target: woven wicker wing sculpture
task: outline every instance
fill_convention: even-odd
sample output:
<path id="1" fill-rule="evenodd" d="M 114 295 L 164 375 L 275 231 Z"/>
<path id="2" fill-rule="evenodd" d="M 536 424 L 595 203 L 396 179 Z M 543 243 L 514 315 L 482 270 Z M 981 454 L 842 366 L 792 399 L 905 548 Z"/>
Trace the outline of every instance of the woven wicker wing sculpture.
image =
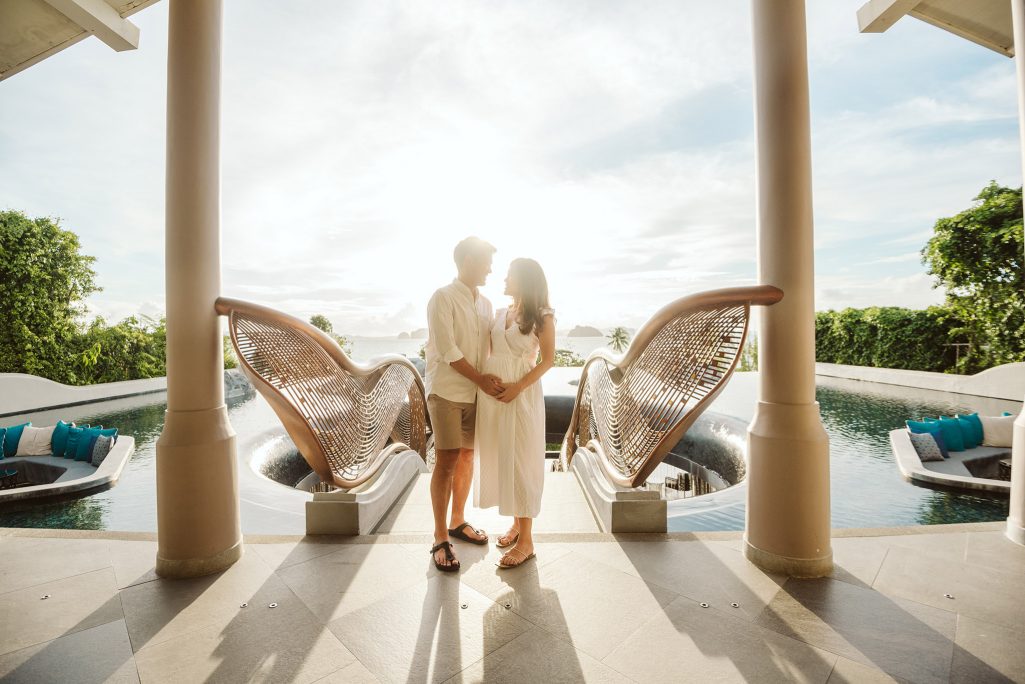
<path id="1" fill-rule="evenodd" d="M 369 480 L 386 461 L 388 454 L 405 447 L 427 456 L 424 386 L 414 366 L 405 358 L 394 354 L 378 358 L 365 366 L 354 363 L 330 336 L 305 322 L 269 308 L 237 300 L 221 298 L 216 301 L 216 312 L 229 318 L 230 337 L 243 372 L 273 408 L 306 461 L 323 481 L 348 490 Z"/>
<path id="2" fill-rule="evenodd" d="M 563 450 L 570 461 L 579 448 L 587 447 L 596 452 L 609 480 L 618 485 L 633 488 L 641 485 L 724 387 L 733 373 L 746 337 L 751 305 L 771 305 L 782 299 L 782 291 L 770 285 L 709 291 L 678 299 L 655 314 L 639 331 L 627 351 L 620 358 L 600 349 L 590 355 L 583 369 L 573 413 Z"/>

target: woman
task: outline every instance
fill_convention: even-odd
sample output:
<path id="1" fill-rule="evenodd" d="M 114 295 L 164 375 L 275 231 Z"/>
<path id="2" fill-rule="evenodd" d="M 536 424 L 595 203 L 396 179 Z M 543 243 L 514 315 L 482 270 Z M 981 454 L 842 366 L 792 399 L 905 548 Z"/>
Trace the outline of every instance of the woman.
<path id="1" fill-rule="evenodd" d="M 480 467 L 475 469 L 475 505 L 482 508 L 498 506 L 501 514 L 514 517 L 507 533 L 498 539 L 499 548 L 513 547 L 500 559 L 499 568 L 515 568 L 535 556 L 531 522 L 539 513 L 544 480 L 545 448 L 545 410 L 543 393 L 539 380 L 554 364 L 555 340 L 554 312 L 549 306 L 547 281 L 540 265 L 532 259 L 516 259 L 510 265 L 505 292 L 513 298 L 512 306 L 496 312 L 491 331 L 491 354 L 485 363 L 483 372 L 501 377 L 505 389 L 495 397 L 479 392 L 476 429 L 476 452 Z M 539 349 L 542 361 L 537 362 Z"/>

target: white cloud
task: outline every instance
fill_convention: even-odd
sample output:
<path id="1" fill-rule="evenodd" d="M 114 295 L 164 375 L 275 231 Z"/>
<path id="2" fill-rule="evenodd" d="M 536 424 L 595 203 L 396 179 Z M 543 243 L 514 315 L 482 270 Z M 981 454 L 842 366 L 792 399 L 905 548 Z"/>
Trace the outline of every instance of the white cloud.
<path id="1" fill-rule="evenodd" d="M 468 233 L 480 234 L 500 248 L 487 294 L 500 302 L 504 268 L 514 256 L 535 256 L 546 268 L 562 328 L 578 324 L 637 326 L 668 299 L 699 289 L 754 282 L 756 257 L 750 8 L 742 3 L 647 2 L 643 12 L 631 5 L 607 2 L 309 2 L 302 6 L 254 0 L 228 4 L 225 19 L 222 122 L 222 257 L 224 294 L 262 301 L 304 317 L 323 312 L 344 334 L 389 334 L 422 326 L 428 292 L 451 278 L 451 246 Z M 882 37 L 858 34 L 854 15 L 862 0 L 809 4 L 814 186 L 819 305 L 922 304 L 938 301 L 915 255 L 936 218 L 961 210 L 990 178 L 1014 185 L 1020 178 L 1012 62 L 906 18 Z M 8 104 L 0 112 L 0 205 L 62 216 L 97 261 L 103 292 L 94 298 L 93 309 L 112 319 L 163 306 L 163 156 L 166 2 L 133 16 L 142 29 L 141 49 L 118 54 L 90 39 L 1 84 Z"/>

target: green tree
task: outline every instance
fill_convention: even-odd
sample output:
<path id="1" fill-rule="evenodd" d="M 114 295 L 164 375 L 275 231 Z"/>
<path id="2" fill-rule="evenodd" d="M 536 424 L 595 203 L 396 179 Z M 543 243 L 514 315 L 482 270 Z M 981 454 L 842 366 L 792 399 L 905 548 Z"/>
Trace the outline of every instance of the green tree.
<path id="1" fill-rule="evenodd" d="M 79 382 L 74 355 L 79 346 L 76 342 L 80 332 L 79 327 L 86 297 L 101 289 L 95 284 L 94 257 L 81 254 L 78 236 L 60 227 L 58 220 L 49 218 L 30 219 L 21 211 L 2 211 L 0 216 L 0 321 L 0 372 L 28 373 L 71 384 Z"/>
<path id="2" fill-rule="evenodd" d="M 321 314 L 315 314 L 310 319 L 310 324 L 326 333 L 335 340 L 338 345 L 342 348 L 345 353 L 351 355 L 352 351 L 351 341 L 345 336 L 333 333 L 333 325 L 327 317 Z"/>
<path id="3" fill-rule="evenodd" d="M 1023 250 L 1022 190 L 1003 187 L 991 182 L 975 199 L 973 206 L 951 217 L 938 219 L 934 227 L 934 235 L 922 251 L 922 258 L 930 274 L 936 276 L 936 285 L 946 287 L 946 306 L 961 325 L 952 329 L 950 342 L 966 341 L 971 345 L 960 361 L 959 372 L 973 372 L 997 365 L 1025 360 L 1025 272 Z"/>
<path id="4" fill-rule="evenodd" d="M 628 347 L 630 340 L 630 336 L 626 329 L 622 327 L 615 327 L 607 337 L 609 346 L 617 353 L 621 353 Z"/>
<path id="5" fill-rule="evenodd" d="M 585 364 L 585 360 L 571 350 L 565 349 L 555 349 L 554 367 L 581 367 Z"/>
<path id="6" fill-rule="evenodd" d="M 739 363 L 736 369 L 742 372 L 758 371 L 758 343 L 757 338 L 752 336 L 748 338 L 741 350 Z"/>
<path id="7" fill-rule="evenodd" d="M 321 314 L 315 314 L 310 319 L 310 324 L 326 333 L 331 334 L 333 331 L 333 325 L 327 317 Z"/>

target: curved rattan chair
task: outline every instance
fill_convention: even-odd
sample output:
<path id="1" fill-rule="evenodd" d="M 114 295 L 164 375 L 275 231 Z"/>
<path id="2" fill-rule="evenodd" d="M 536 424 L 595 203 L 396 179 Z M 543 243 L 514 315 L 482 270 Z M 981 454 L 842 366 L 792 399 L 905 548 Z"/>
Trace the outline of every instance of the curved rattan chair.
<path id="1" fill-rule="evenodd" d="M 746 337 L 751 305 L 771 305 L 782 299 L 783 291 L 769 285 L 707 291 L 678 299 L 660 310 L 640 329 L 624 355 L 616 356 L 603 349 L 591 353 L 583 367 L 574 409 L 562 451 L 570 462 L 578 449 L 587 448 L 595 453 L 611 483 L 625 487 L 639 487 L 724 387 L 735 369 Z"/>
<path id="2" fill-rule="evenodd" d="M 365 365 L 355 364 L 330 336 L 306 322 L 269 308 L 239 300 L 218 298 L 215 311 L 229 318 L 230 335 L 241 369 L 274 410 L 304 458 L 323 481 L 348 490 L 369 481 L 392 454 L 407 447 L 424 457 L 427 453 L 425 400 L 422 381 L 414 366 L 404 357 L 393 355 L 382 356 Z"/>

